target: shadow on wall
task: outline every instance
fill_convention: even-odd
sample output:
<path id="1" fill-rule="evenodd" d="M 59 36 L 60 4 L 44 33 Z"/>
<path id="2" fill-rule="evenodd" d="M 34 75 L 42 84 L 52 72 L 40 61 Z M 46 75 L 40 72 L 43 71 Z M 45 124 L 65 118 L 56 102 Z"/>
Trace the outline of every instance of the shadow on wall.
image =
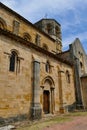
<path id="1" fill-rule="evenodd" d="M 75 101 L 74 103 L 70 105 L 67 105 L 63 108 L 65 108 L 65 111 L 70 112 L 72 112 L 76 110 L 84 110 L 83 106 L 81 104 L 77 104 Z"/>
<path id="2" fill-rule="evenodd" d="M 19 121 L 23 121 L 28 119 L 28 115 L 26 114 L 22 114 L 15 116 L 6 118 L 0 117 L 0 126 L 9 125 L 10 123 L 14 123 Z"/>
<path id="3" fill-rule="evenodd" d="M 76 110 L 76 102 L 74 102 L 74 103 L 70 105 L 67 105 L 63 108 L 65 108 L 65 111 L 70 112 L 72 112 Z"/>

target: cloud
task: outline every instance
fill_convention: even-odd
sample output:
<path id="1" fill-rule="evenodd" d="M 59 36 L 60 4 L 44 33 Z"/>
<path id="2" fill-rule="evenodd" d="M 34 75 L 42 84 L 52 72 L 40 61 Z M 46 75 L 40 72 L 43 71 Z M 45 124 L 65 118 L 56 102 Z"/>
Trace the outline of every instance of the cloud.
<path id="1" fill-rule="evenodd" d="M 79 1 L 79 5 L 82 1 L 83 3 L 87 0 L 84 0 L 84 2 L 81 0 L 64 0 L 66 1 L 62 0 L 43 0 L 45 1 L 39 0 L 2 0 L 0 1 L 10 7 L 14 8 L 16 10 L 24 16 L 25 16 L 30 19 L 31 19 L 34 23 L 37 18 L 38 18 L 38 19 L 45 16 L 45 13 L 47 13 L 49 17 L 53 15 L 61 15 L 62 12 L 62 15 L 65 15 L 65 11 L 66 12 L 71 9 L 72 10 L 76 9 L 75 8 L 78 4 Z M 18 6 L 15 6 L 16 5 Z"/>
<path id="2" fill-rule="evenodd" d="M 66 17 L 66 13 L 71 10 L 77 14 L 78 11 L 78 13 L 79 13 L 82 7 L 82 5 L 83 5 L 87 4 L 86 0 L 82 1 L 84 0 L 64 0 L 66 1 L 62 0 L 44 0 L 43 2 L 40 0 L 33 0 L 28 2 L 28 0 L 24 0 L 26 1 L 22 2 L 23 5 L 21 5 L 21 8 L 25 8 L 23 10 L 23 12 L 26 16 L 28 13 L 28 17 L 34 21 L 38 18 L 37 17 L 39 18 L 44 16 L 46 12 L 47 14 L 48 12 L 48 17 L 52 16 L 53 15 L 59 16 L 63 15 L 61 16 Z M 78 10 L 78 4 L 80 7 L 79 6 L 80 10 Z M 76 19 L 77 17 L 77 16 L 76 14 Z"/>
<path id="3" fill-rule="evenodd" d="M 76 39 L 74 38 L 79 38 L 81 42 L 85 44 L 85 45 L 87 49 L 87 46 L 84 42 L 84 41 L 87 42 L 87 32 L 85 31 L 86 32 L 79 33 L 75 35 L 72 35 L 72 34 L 67 37 L 63 39 L 63 48 L 67 48 L 69 45 L 70 44 Z"/>
<path id="4" fill-rule="evenodd" d="M 48 13 L 48 17 L 54 17 L 54 15 L 61 17 L 62 15 L 62 17 L 66 17 L 68 11 L 72 10 L 72 11 L 77 13 L 77 11 L 78 5 L 80 9 L 84 7 L 83 6 L 87 4 L 87 0 L 64 0 L 66 1 L 62 0 L 43 0 L 45 1 L 39 0 L 1 0 L 1 2 L 5 4 L 10 7 L 11 7 L 19 12 L 19 13 L 33 22 L 36 22 L 36 20 L 40 20 L 39 19 L 44 17 L 46 13 L 47 15 Z M 77 15 L 76 16 L 76 17 L 79 22 Z"/>
<path id="5" fill-rule="evenodd" d="M 11 8 L 13 8 L 15 6 L 16 2 L 16 0 L 0 0 L 0 2 L 1 2 Z"/>

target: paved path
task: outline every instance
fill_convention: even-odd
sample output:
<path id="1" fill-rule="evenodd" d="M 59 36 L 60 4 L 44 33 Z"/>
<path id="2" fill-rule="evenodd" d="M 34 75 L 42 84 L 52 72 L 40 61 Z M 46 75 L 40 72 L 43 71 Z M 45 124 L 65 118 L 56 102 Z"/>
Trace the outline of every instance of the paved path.
<path id="1" fill-rule="evenodd" d="M 58 124 L 48 127 L 47 127 L 42 130 L 87 130 L 87 116 L 83 116 L 85 117 L 81 116 L 79 117 L 74 117 L 74 119 L 72 121 L 64 123 Z"/>

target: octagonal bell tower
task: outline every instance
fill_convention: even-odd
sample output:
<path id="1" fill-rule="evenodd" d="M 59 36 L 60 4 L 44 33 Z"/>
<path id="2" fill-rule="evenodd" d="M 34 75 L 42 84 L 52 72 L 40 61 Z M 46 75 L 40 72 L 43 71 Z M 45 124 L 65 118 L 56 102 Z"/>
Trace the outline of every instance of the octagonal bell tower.
<path id="1" fill-rule="evenodd" d="M 62 39 L 61 30 L 61 26 L 56 20 L 52 19 L 41 19 L 41 20 L 35 23 L 35 26 L 39 28 L 39 29 L 43 31 L 55 40 L 56 46 L 56 53 L 61 53 L 62 51 Z"/>

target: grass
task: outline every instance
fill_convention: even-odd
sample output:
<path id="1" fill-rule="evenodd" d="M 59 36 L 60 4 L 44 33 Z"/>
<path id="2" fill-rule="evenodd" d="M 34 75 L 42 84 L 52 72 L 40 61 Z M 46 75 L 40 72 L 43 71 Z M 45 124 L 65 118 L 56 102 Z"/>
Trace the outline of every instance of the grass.
<path id="1" fill-rule="evenodd" d="M 46 120 L 42 122 L 43 121 L 39 121 L 36 123 L 31 124 L 33 125 L 29 125 L 16 129 L 19 130 L 41 130 L 46 127 L 48 127 L 58 123 L 63 123 L 68 122 L 73 120 L 73 117 L 78 116 L 87 116 L 87 112 L 72 112 L 74 113 L 70 113 L 65 115 L 55 117 L 51 119 Z"/>
<path id="2" fill-rule="evenodd" d="M 69 117 L 54 117 L 54 118 L 47 120 L 46 120 L 42 122 L 42 121 L 35 124 L 32 124 L 30 127 L 30 125 L 26 127 L 27 126 L 20 128 L 16 129 L 19 130 L 41 130 L 42 128 L 51 126 L 58 123 L 63 123 L 67 121 L 70 121 L 72 119 Z"/>
<path id="3" fill-rule="evenodd" d="M 65 115 L 68 116 L 87 116 L 87 111 L 82 111 L 84 112 L 73 112 L 69 114 Z"/>

